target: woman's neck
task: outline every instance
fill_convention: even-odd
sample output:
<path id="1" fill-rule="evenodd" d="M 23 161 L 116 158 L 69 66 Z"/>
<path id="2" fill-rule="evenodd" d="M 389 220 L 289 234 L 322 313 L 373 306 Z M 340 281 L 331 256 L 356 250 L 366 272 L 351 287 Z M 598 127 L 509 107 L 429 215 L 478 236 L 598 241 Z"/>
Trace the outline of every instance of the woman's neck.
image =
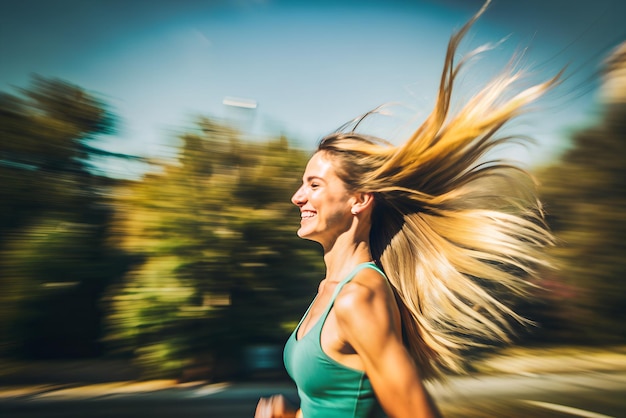
<path id="1" fill-rule="evenodd" d="M 335 281 L 340 281 L 346 276 L 359 264 L 366 262 L 372 261 L 372 259 L 368 240 L 341 239 L 340 237 L 330 249 L 325 252 L 324 256 L 324 260 L 326 267 L 326 280 L 330 282 Z"/>

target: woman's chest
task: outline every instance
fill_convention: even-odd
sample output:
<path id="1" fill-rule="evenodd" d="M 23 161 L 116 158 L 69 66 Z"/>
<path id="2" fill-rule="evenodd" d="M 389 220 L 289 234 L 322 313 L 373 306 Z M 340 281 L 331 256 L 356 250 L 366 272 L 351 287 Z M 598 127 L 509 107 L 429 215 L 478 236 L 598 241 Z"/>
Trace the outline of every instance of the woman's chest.
<path id="1" fill-rule="evenodd" d="M 301 322 L 296 334 L 296 338 L 299 340 L 309 333 L 316 325 L 323 326 L 329 314 L 332 316 L 331 312 L 333 303 L 340 288 L 338 288 L 339 283 L 337 282 L 323 280 L 320 284 L 317 295 L 316 296 Z"/>
<path id="2" fill-rule="evenodd" d="M 320 322 L 325 320 L 330 309 L 331 297 L 320 292 L 316 297 L 311 306 L 305 315 L 297 331 L 296 337 L 299 341 L 306 336 L 317 325 L 324 325 Z"/>

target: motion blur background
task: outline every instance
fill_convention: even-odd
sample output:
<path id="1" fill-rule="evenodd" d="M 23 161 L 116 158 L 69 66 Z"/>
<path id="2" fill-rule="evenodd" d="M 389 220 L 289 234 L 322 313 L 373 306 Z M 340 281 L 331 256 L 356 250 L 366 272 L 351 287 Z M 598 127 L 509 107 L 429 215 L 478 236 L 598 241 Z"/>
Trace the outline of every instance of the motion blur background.
<path id="1" fill-rule="evenodd" d="M 319 247 L 295 237 L 300 215 L 289 201 L 318 138 L 383 102 L 401 102 L 423 119 L 433 104 L 448 37 L 479 9 L 483 1 L 293 1 L 251 0 L 225 1 L 26 1 L 0 3 L 0 373 L 13 373 L 31 363 L 77 360 L 92 362 L 116 361 L 132 364 L 142 378 L 221 379 L 243 376 L 250 371 L 249 354 L 265 347 L 280 347 L 311 299 L 324 272 Z M 463 53 L 489 42 L 494 48 L 469 69 L 460 91 L 467 94 L 500 70 L 516 52 L 532 76 L 544 80 L 568 64 L 564 87 L 540 104 L 539 110 L 515 125 L 513 131 L 536 137 L 537 146 L 506 151 L 537 175 L 550 224 L 560 241 L 552 251 L 561 269 L 545 273 L 541 288 L 527 301 L 515 301 L 519 311 L 538 325 L 517 335 L 516 345 L 539 347 L 570 346 L 618 347 L 626 343 L 625 199 L 626 59 L 624 23 L 626 3 L 619 1 L 495 1 L 464 43 Z"/>

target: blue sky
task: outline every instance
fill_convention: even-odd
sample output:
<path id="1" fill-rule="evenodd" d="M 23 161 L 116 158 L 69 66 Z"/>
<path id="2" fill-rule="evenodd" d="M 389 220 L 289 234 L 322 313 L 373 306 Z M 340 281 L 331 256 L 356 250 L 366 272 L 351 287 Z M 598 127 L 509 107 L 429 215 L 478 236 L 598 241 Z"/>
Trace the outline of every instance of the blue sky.
<path id="1" fill-rule="evenodd" d="M 107 103 L 120 118 L 119 132 L 105 142 L 106 149 L 152 156 L 162 155 L 177 133 L 191 128 L 196 115 L 239 120 L 240 127 L 258 134 L 284 134 L 311 149 L 320 137 L 349 120 L 384 102 L 403 102 L 420 113 L 428 112 L 433 101 L 447 40 L 483 3 L 477 0 L 351 1 L 210 0 L 152 1 L 2 0 L 0 6 L 0 90 L 14 92 L 14 86 L 27 87 L 32 73 L 64 79 L 90 91 Z M 626 38 L 623 20 L 626 15 L 626 2 L 619 0 L 525 0 L 495 0 L 467 38 L 463 52 L 486 42 L 506 41 L 476 65 L 465 83 L 477 85 L 485 74 L 495 74 L 512 53 L 528 46 L 524 63 L 548 76 L 567 63 L 574 72 L 568 86 L 574 86 L 594 71 L 610 49 Z M 556 155 L 563 147 L 562 137 L 571 128 L 587 124 L 598 107 L 594 81 L 575 91 L 558 97 L 532 119 L 524 132 L 536 137 L 541 144 L 521 159 L 539 163 Z M 244 112 L 222 105 L 224 97 L 238 97 L 256 100 L 258 108 Z"/>

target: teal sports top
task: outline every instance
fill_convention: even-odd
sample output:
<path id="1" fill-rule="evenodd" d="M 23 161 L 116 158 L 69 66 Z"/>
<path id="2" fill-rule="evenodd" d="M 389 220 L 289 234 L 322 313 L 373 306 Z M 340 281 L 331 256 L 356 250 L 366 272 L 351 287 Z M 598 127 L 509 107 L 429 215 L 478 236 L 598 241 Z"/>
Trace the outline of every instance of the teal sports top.
<path id="1" fill-rule="evenodd" d="M 327 307 L 318 321 L 299 341 L 297 337 L 297 332 L 304 319 L 310 311 L 312 303 L 289 338 L 284 349 L 284 363 L 287 371 L 296 384 L 301 403 L 300 407 L 304 418 L 381 418 L 386 416 L 383 411 L 375 395 L 369 379 L 364 372 L 342 365 L 323 352 L 321 345 L 321 330 L 338 294 L 344 285 L 350 281 L 362 268 L 371 268 L 384 275 L 380 269 L 372 262 L 360 264 L 344 279 L 337 285 Z"/>

